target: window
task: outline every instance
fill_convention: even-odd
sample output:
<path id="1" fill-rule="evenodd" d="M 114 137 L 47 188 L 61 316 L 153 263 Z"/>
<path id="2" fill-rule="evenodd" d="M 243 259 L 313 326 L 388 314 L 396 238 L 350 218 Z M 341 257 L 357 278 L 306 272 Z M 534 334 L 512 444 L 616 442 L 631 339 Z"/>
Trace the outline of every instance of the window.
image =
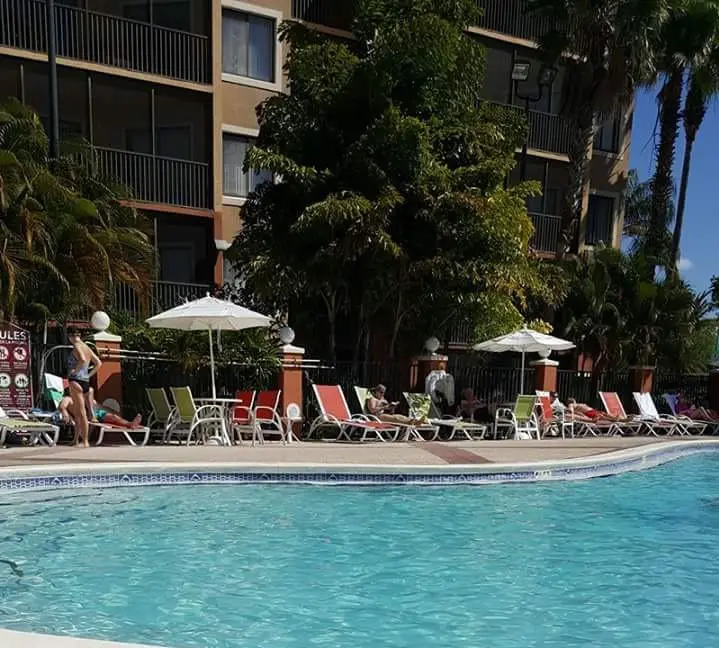
<path id="1" fill-rule="evenodd" d="M 142 2 L 135 2 L 127 4 L 123 7 L 123 14 L 125 18 L 145 23 L 151 23 L 163 27 L 187 32 L 191 31 L 191 8 L 189 0 L 152 0 L 152 22 L 150 18 L 150 4 Z"/>
<path id="2" fill-rule="evenodd" d="M 223 195 L 233 197 L 246 197 L 261 184 L 272 181 L 271 173 L 252 170 L 244 173 L 243 169 L 246 153 L 252 145 L 252 138 L 228 134 L 223 134 Z"/>
<path id="3" fill-rule="evenodd" d="M 272 19 L 225 9 L 222 16 L 222 58 L 223 72 L 230 74 L 272 83 L 275 82 L 275 21 Z"/>
<path id="4" fill-rule="evenodd" d="M 593 146 L 596 150 L 615 153 L 619 151 L 620 127 L 620 120 L 618 116 L 613 116 L 602 123 L 595 134 Z"/>
<path id="5" fill-rule="evenodd" d="M 185 160 L 191 160 L 191 130 L 189 126 L 159 126 L 156 130 L 156 156 Z M 134 152 L 152 154 L 150 129 L 127 129 L 125 134 L 126 138 L 126 150 Z"/>
<path id="6" fill-rule="evenodd" d="M 487 47 L 485 55 L 485 74 L 483 84 L 480 93 L 481 98 L 486 100 L 503 104 L 509 103 L 511 83 L 512 61 L 512 52 L 492 47 Z"/>
<path id="7" fill-rule="evenodd" d="M 612 230 L 614 210 L 614 198 L 596 195 L 590 195 L 589 200 L 586 237 L 584 242 L 588 245 L 596 245 L 603 243 L 610 246 L 612 242 Z"/>

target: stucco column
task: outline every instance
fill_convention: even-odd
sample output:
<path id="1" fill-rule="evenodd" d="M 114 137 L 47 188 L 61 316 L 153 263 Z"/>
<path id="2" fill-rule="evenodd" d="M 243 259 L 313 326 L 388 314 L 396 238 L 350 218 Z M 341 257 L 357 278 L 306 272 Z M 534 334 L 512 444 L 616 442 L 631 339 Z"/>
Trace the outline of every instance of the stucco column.
<path id="1" fill-rule="evenodd" d="M 553 392 L 557 390 L 558 367 L 559 363 L 556 361 L 544 358 L 530 363 L 535 369 L 535 390 L 542 391 Z"/>
<path id="2" fill-rule="evenodd" d="M 106 399 L 110 398 L 116 400 L 121 406 L 123 401 L 122 366 L 119 357 L 122 337 L 105 332 L 94 334 L 92 338 L 95 344 L 97 354 L 103 363 L 93 378 L 93 386 L 95 390 L 95 399 L 100 405 Z"/>
<path id="3" fill-rule="evenodd" d="M 281 392 L 280 405 L 281 409 L 280 414 L 284 418 L 287 414 L 287 406 L 292 403 L 297 404 L 303 416 L 305 415 L 303 407 L 303 372 L 302 367 L 305 353 L 305 349 L 288 343 L 280 348 L 280 359 L 281 363 L 279 377 L 279 388 Z M 293 434 L 299 439 L 302 425 L 301 420 L 293 424 Z"/>

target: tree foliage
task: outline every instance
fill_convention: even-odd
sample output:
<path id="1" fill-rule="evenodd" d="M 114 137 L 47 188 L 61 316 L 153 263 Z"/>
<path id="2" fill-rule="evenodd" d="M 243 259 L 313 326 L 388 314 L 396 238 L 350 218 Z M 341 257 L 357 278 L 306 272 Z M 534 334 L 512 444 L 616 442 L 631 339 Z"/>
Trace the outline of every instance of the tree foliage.
<path id="1" fill-rule="evenodd" d="M 561 310 L 561 323 L 558 328 L 577 345 L 578 350 L 594 359 L 594 370 L 597 375 L 610 366 L 625 366 L 629 365 L 658 366 L 667 371 L 689 371 L 705 369 L 707 359 L 704 352 L 707 325 L 711 305 L 707 294 L 697 295 L 684 283 L 671 276 L 662 280 L 646 280 L 649 262 L 642 254 L 627 255 L 618 250 L 601 248 L 589 255 L 585 254 L 569 262 L 568 272 L 572 278 L 568 296 Z"/>
<path id="2" fill-rule="evenodd" d="M 444 336 L 458 323 L 475 328 L 479 338 L 521 325 L 528 301 L 556 300 L 562 290 L 550 290 L 542 279 L 543 265 L 528 252 L 533 229 L 524 201 L 539 189 L 532 182 L 506 189 L 504 182 L 527 130 L 522 115 L 478 103 L 483 74 L 483 48 L 463 31 L 467 24 L 476 24 L 477 9 L 475 1 L 360 0 L 354 28 L 359 43 L 349 45 L 324 39 L 297 25 L 283 26 L 282 37 L 288 46 L 287 72 L 291 93 L 271 97 L 258 108 L 260 130 L 257 146 L 249 152 L 247 165 L 278 174 L 278 183 L 262 185 L 245 206 L 244 224 L 231 253 L 242 280 L 242 297 L 269 312 L 287 311 L 304 338 L 324 336 L 319 348 L 344 350 L 358 360 L 377 342 L 391 355 L 415 348 L 430 334 Z"/>
<path id="3" fill-rule="evenodd" d="M 52 162 L 48 157 L 48 140 L 38 116 L 14 100 L 0 106 L 0 318 L 32 319 L 41 316 L 64 320 L 83 310 L 101 308 L 108 292 L 118 280 L 135 288 L 141 295 L 147 293 L 155 262 L 154 251 L 142 216 L 121 201 L 127 197 L 123 187 L 92 172 L 89 148 L 81 142 L 69 147 L 64 156 Z"/>

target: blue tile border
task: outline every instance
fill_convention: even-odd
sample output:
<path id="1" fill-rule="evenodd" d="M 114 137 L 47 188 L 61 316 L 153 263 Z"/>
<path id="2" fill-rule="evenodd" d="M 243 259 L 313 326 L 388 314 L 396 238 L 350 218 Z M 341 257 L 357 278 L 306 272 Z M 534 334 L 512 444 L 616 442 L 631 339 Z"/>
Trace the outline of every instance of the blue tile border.
<path id="1" fill-rule="evenodd" d="M 244 466 L 233 471 L 220 467 L 216 470 L 175 464 L 162 469 L 140 470 L 116 469 L 100 464 L 92 468 L 70 468 L 47 467 L 47 474 L 40 468 L 32 470 L 32 474 L 12 476 L 17 470 L 0 470 L 0 492 L 72 488 L 214 484 L 293 484 L 336 485 L 479 485 L 497 483 L 532 483 L 550 481 L 581 480 L 650 468 L 682 457 L 704 452 L 719 452 L 719 443 L 684 441 L 666 446 L 650 445 L 632 449 L 631 457 L 621 458 L 627 451 L 617 452 L 618 457 L 613 462 L 607 455 L 582 459 L 580 465 L 574 460 L 537 464 L 534 470 L 530 464 L 518 465 L 516 471 L 510 466 L 497 466 L 493 471 L 487 464 L 457 467 L 450 472 L 445 466 L 412 467 L 410 472 L 403 466 L 337 467 L 327 466 L 326 471 L 317 466 L 293 467 Z"/>

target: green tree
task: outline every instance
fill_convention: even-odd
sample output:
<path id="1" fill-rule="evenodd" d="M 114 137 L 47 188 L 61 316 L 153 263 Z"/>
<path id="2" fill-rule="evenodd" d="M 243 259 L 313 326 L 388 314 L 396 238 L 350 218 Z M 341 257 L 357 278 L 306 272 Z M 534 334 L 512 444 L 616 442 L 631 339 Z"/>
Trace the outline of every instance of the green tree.
<path id="1" fill-rule="evenodd" d="M 636 254 L 641 254 L 645 252 L 651 224 L 652 184 L 651 180 L 640 182 L 637 171 L 632 168 L 628 174 L 624 205 L 624 236 L 631 239 L 631 251 Z M 670 227 L 674 219 L 674 201 L 670 200 L 666 216 L 667 220 L 664 224 L 662 236 L 662 247 L 668 246 L 671 235 Z"/>
<path id="2" fill-rule="evenodd" d="M 154 250 L 147 233 L 142 215 L 122 202 L 127 195 L 123 188 L 91 172 L 90 148 L 81 142 L 69 147 L 65 155 L 50 166 L 47 137 L 36 113 L 15 101 L 10 101 L 0 107 L 0 318 L 25 317 L 40 313 L 63 320 L 83 309 L 103 308 L 112 285 L 118 281 L 125 282 L 143 294 L 147 293 L 155 262 Z"/>
<path id="3" fill-rule="evenodd" d="M 243 226 L 231 253 L 244 282 L 244 298 L 269 312 L 288 310 L 294 326 L 304 321 L 309 333 L 322 328 L 330 356 L 341 346 L 356 360 L 368 356 L 373 337 L 386 333 L 385 349 L 391 356 L 401 351 L 400 340 L 413 349 L 429 334 L 442 334 L 458 321 L 502 329 L 521 322 L 528 299 L 544 294 L 540 263 L 527 254 L 533 230 L 524 201 L 538 189 L 531 183 L 505 190 L 504 180 L 515 163 L 514 154 L 527 129 L 522 117 L 500 108 L 478 105 L 483 73 L 483 48 L 463 31 L 477 20 L 475 1 L 364 0 L 358 3 L 354 32 L 359 40 L 354 46 L 326 40 L 297 25 L 283 27 L 282 37 L 288 44 L 287 72 L 291 93 L 270 98 L 258 108 L 260 130 L 257 146 L 248 154 L 248 166 L 276 173 L 282 181 L 262 186 L 246 203 Z"/>
<path id="4" fill-rule="evenodd" d="M 650 225 L 645 252 L 649 260 L 648 271 L 653 272 L 655 265 L 664 265 L 673 273 L 669 247 L 665 237 L 665 226 L 669 219 L 668 215 L 675 185 L 673 174 L 681 117 L 681 102 L 687 68 L 700 68 L 713 41 L 718 25 L 717 5 L 711 0 L 673 0 L 668 18 L 663 25 L 654 44 L 658 72 L 661 79 L 661 86 L 657 97 L 659 109 L 659 137 L 656 149 L 656 164 L 652 184 L 652 196 Z M 677 218 L 677 224 L 681 232 L 681 224 Z"/>
<path id="5" fill-rule="evenodd" d="M 653 35 L 666 18 L 667 0 L 528 0 L 529 11 L 550 19 L 553 27 L 539 39 L 540 49 L 547 60 L 564 67 L 566 71 L 563 87 L 563 112 L 572 124 L 573 137 L 569 151 L 569 182 L 561 210 L 561 234 L 557 253 L 560 258 L 573 249 L 576 244 L 584 197 L 589 188 L 592 147 L 597 127 L 603 117 L 629 105 L 638 86 L 647 82 L 654 75 Z"/>
<path id="6" fill-rule="evenodd" d="M 678 197 L 676 220 L 672 239 L 670 261 L 670 268 L 675 272 L 679 258 L 681 238 L 693 149 L 698 133 L 702 125 L 707 112 L 709 103 L 719 92 L 719 7 L 718 5 L 715 25 L 716 29 L 710 48 L 691 69 L 682 114 L 682 121 L 684 126 L 685 144 Z"/>

